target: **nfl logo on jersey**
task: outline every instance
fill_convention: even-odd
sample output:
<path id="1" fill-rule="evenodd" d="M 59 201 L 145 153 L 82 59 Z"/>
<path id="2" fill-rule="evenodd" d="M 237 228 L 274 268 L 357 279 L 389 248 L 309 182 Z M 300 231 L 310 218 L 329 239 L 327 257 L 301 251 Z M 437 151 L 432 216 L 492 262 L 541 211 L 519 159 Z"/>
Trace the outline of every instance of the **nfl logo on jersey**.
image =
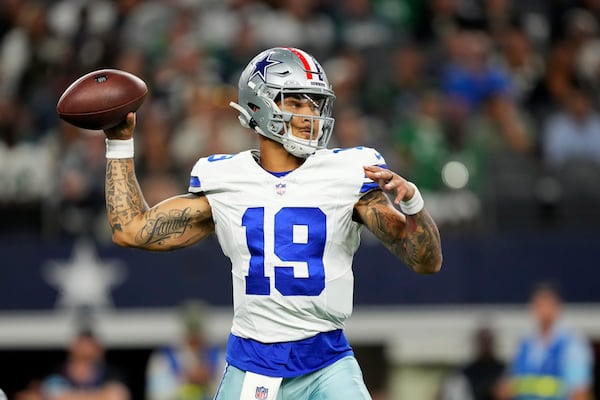
<path id="1" fill-rule="evenodd" d="M 256 386 L 255 399 L 263 400 L 266 400 L 268 397 L 268 388 L 267 388 L 263 386 L 258 386 L 257 388 Z"/>
<path id="2" fill-rule="evenodd" d="M 275 185 L 275 189 L 277 194 L 281 196 L 281 195 L 285 194 L 286 190 L 286 183 L 284 183 L 280 182 Z"/>

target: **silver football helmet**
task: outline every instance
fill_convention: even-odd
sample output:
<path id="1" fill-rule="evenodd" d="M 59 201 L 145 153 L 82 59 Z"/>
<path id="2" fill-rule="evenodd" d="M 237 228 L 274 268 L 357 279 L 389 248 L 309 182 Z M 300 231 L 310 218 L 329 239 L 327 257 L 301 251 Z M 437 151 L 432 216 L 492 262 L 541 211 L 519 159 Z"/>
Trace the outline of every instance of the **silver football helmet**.
<path id="1" fill-rule="evenodd" d="M 238 87 L 238 103 L 230 102 L 231 106 L 240 112 L 239 119 L 242 126 L 247 127 L 266 137 L 281 143 L 288 152 L 297 157 L 306 158 L 317 150 L 326 147 L 333 130 L 334 120 L 331 116 L 335 95 L 323 69 L 316 59 L 302 50 L 294 48 L 272 48 L 262 52 L 252 59 L 240 76 Z M 295 114 L 284 107 L 284 98 L 288 96 L 293 96 L 310 102 L 318 111 L 318 115 Z M 292 134 L 290 122 L 293 117 L 302 117 L 311 121 L 311 133 L 308 139 L 300 138 Z"/>

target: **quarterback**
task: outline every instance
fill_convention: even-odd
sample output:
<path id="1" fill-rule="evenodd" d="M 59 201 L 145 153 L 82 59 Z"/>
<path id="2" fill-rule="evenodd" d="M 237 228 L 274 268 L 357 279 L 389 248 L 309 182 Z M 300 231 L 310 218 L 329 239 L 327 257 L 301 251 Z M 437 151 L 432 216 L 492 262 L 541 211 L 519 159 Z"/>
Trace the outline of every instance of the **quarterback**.
<path id="1" fill-rule="evenodd" d="M 239 80 L 238 102 L 230 104 L 238 111 L 241 124 L 257 133 L 259 148 L 235 154 L 218 154 L 199 159 L 191 171 L 188 193 L 167 199 L 151 208 L 147 206 L 135 176 L 133 158 L 133 135 L 136 114 L 130 113 L 124 123 L 107 131 L 106 205 L 114 242 L 119 245 L 151 250 L 171 250 L 192 245 L 215 232 L 224 253 L 231 261 L 234 316 L 227 347 L 227 366 L 216 396 L 217 400 L 263 399 L 370 399 L 361 371 L 343 331 L 345 320 L 351 316 L 353 299 L 352 258 L 359 245 L 361 228 L 365 226 L 403 263 L 418 273 L 429 274 L 440 271 L 442 258 L 438 228 L 424 207 L 423 200 L 416 186 L 387 168 L 383 156 L 375 149 L 364 147 L 327 149 L 333 128 L 332 107 L 335 96 L 322 67 L 310 54 L 295 48 L 272 48 L 259 53 L 243 71 Z"/>

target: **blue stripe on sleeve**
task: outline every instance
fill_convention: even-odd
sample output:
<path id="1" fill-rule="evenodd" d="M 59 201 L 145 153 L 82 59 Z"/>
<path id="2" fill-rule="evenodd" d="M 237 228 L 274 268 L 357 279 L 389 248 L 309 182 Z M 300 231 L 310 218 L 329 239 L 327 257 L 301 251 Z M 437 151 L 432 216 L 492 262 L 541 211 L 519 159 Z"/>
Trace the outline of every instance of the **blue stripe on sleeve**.
<path id="1" fill-rule="evenodd" d="M 191 176 L 190 181 L 190 187 L 194 187 L 199 188 L 201 185 L 199 178 L 196 176 Z"/>
<path id="2" fill-rule="evenodd" d="M 373 189 L 378 188 L 378 184 L 372 181 L 363 184 L 360 190 L 360 193 L 364 193 L 368 191 Z"/>
<path id="3" fill-rule="evenodd" d="M 379 187 L 377 183 L 376 183 L 370 179 L 365 175 L 364 178 L 364 182 L 361 188 L 359 193 L 365 193 L 371 190 L 375 189 Z M 384 163 L 380 163 L 382 164 L 376 164 L 374 165 L 383 169 L 388 169 L 387 165 Z"/>

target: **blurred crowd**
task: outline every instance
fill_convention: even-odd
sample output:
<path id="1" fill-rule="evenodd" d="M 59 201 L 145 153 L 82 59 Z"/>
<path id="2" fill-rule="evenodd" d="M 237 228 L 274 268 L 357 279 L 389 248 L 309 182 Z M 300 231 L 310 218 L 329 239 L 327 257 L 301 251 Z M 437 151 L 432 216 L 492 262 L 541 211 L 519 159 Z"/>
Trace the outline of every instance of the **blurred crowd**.
<path id="1" fill-rule="evenodd" d="M 254 147 L 254 135 L 240 126 L 228 102 L 237 98 L 237 81 L 240 71 L 254 55 L 268 46 L 300 46 L 322 62 L 337 96 L 334 111 L 336 125 L 331 147 L 365 145 L 379 148 L 389 165 L 419 185 L 431 212 L 442 228 L 474 231 L 575 226 L 590 226 L 600 220 L 597 202 L 600 197 L 600 57 L 600 0 L 89 0 L 3 0 L 0 6 L 0 214 L 4 231 L 39 232 L 45 236 L 92 234 L 99 237 L 108 234 L 104 216 L 104 142 L 102 133 L 80 130 L 57 119 L 56 102 L 66 87 L 81 75 L 99 68 L 118 68 L 135 74 L 146 80 L 151 94 L 139 111 L 136 138 L 136 162 L 138 177 L 150 205 L 187 189 L 189 170 L 198 157 L 216 153 L 230 153 Z"/>
<path id="2" fill-rule="evenodd" d="M 223 349 L 209 341 L 205 335 L 206 331 L 205 305 L 202 301 L 190 300 L 180 305 L 177 310 L 180 326 L 179 335 L 151 350 L 139 366 L 141 373 L 125 366 L 123 361 L 110 356 L 110 350 L 94 324 L 95 314 L 83 309 L 76 320 L 76 330 L 67 342 L 60 362 L 36 373 L 24 369 L 23 385 L 13 387 L 15 393 L 9 393 L 14 400 L 125 400 L 135 399 L 156 400 L 211 400 L 218 386 L 225 363 Z"/>

